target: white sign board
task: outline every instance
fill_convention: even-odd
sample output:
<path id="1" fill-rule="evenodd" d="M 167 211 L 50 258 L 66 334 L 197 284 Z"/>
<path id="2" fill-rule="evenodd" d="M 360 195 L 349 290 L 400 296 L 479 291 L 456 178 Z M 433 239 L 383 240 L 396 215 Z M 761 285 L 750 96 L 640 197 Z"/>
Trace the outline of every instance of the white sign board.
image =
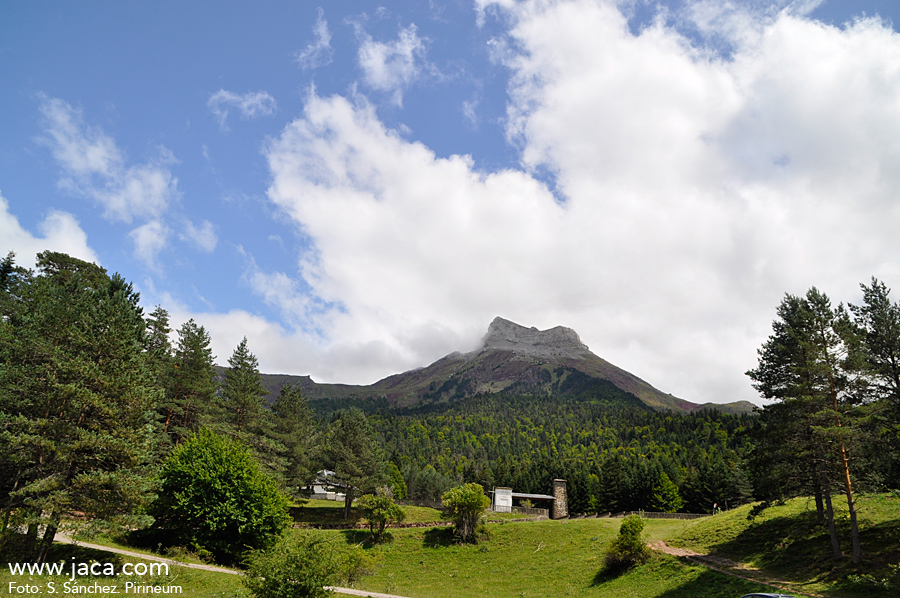
<path id="1" fill-rule="evenodd" d="M 512 505 L 512 488 L 495 488 L 494 497 L 494 511 L 501 511 L 510 512 Z"/>

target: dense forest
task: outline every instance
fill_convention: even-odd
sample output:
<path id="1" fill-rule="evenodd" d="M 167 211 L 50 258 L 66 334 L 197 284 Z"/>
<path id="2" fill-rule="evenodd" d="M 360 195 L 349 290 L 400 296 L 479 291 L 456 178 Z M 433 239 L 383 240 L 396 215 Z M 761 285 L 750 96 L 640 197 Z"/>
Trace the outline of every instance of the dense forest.
<path id="1" fill-rule="evenodd" d="M 746 473 L 745 461 L 755 417 L 730 415 L 708 410 L 686 415 L 652 411 L 631 401 L 610 384 L 605 395 L 587 392 L 577 396 L 515 395 L 499 394 L 474 396 L 435 413 L 394 415 L 381 413 L 371 418 L 384 443 L 389 456 L 402 471 L 411 496 L 435 499 L 446 485 L 459 480 L 475 481 L 488 488 L 495 486 L 512 487 L 516 492 L 549 494 L 554 477 L 567 479 L 570 512 L 581 513 L 635 510 L 711 512 L 713 505 L 737 504 L 752 499 L 752 488 Z"/>
<path id="2" fill-rule="evenodd" d="M 258 364 L 245 338 L 234 350 L 222 375 L 217 372 L 206 329 L 191 319 L 173 332 L 163 306 L 145 314 L 133 286 L 119 275 L 61 253 L 45 252 L 38 256 L 36 272 L 17 266 L 11 253 L 0 264 L 0 534 L 25 531 L 32 553 L 40 560 L 60 525 L 75 515 L 86 524 L 134 529 L 153 525 L 161 464 L 182 443 L 203 429 L 239 443 L 279 486 L 299 500 L 319 469 L 332 470 L 351 498 L 380 487 L 390 489 L 395 498 L 436 499 L 454 485 L 475 481 L 487 489 L 503 485 L 525 493 L 549 494 L 553 478 L 567 479 L 570 513 L 613 512 L 631 510 L 706 512 L 755 500 L 774 500 L 800 495 L 814 496 L 821 522 L 834 529 L 832 494 L 844 494 L 855 530 L 854 493 L 900 486 L 900 308 L 879 280 L 862 286 L 862 304 L 836 307 L 815 288 L 802 297 L 787 295 L 777 308 L 772 334 L 759 351 L 759 365 L 748 373 L 749 381 L 770 404 L 753 415 L 728 415 L 710 409 L 684 414 L 655 410 L 611 384 L 570 370 L 558 392 L 511 392 L 470 396 L 452 402 L 392 410 L 384 399 L 308 402 L 297 388 L 284 386 L 273 404 L 267 404 Z"/>

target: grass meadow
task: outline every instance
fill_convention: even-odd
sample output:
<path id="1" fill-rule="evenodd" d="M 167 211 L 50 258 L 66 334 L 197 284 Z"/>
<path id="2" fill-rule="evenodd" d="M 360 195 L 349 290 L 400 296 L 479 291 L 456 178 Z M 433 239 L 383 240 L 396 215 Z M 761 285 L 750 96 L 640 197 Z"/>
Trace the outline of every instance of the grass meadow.
<path id="1" fill-rule="evenodd" d="M 496 521 L 485 525 L 485 534 L 477 545 L 456 544 L 450 527 L 422 527 L 389 529 L 389 541 L 372 546 L 365 530 L 324 530 L 318 533 L 339 535 L 346 544 L 361 544 L 368 556 L 367 573 L 355 585 L 359 589 L 418 598 L 538 598 L 555 597 L 628 598 L 735 598 L 754 591 L 774 591 L 762 584 L 730 576 L 683 557 L 657 553 L 650 562 L 615 576 L 603 572 L 603 549 L 618 532 L 621 519 L 590 518 L 558 521 Z M 860 495 L 857 502 L 862 539 L 863 563 L 855 567 L 848 557 L 838 564 L 831 561 L 827 528 L 816 525 L 814 503 L 806 498 L 768 506 L 748 505 L 712 517 L 690 521 L 647 520 L 645 531 L 649 543 L 664 540 L 668 545 L 707 554 L 718 562 L 736 561 L 742 564 L 736 573 L 782 580 L 796 596 L 821 596 L 831 598 L 893 598 L 900 595 L 900 496 L 894 494 Z M 181 585 L 184 596 L 203 598 L 242 598 L 248 596 L 238 576 L 171 566 L 168 575 L 141 579 L 151 585 Z M 119 571 L 124 563 L 141 560 L 77 546 L 56 544 L 49 561 L 78 562 L 113 562 Z M 340 504 L 312 501 L 292 511 L 298 523 L 340 523 Z M 47 583 L 53 581 L 60 595 L 69 576 L 14 576 L 0 557 L 0 596 L 10 595 L 8 583 L 41 585 L 47 597 Z M 439 521 L 439 512 L 422 507 L 405 507 L 408 522 L 425 523 Z M 850 553 L 850 538 L 846 510 L 835 497 L 841 539 L 845 553 Z M 83 577 L 78 580 L 81 585 L 118 583 L 122 595 L 125 578 Z M 116 545 L 108 540 L 91 539 L 95 542 Z M 91 596 L 112 596 L 101 592 Z"/>

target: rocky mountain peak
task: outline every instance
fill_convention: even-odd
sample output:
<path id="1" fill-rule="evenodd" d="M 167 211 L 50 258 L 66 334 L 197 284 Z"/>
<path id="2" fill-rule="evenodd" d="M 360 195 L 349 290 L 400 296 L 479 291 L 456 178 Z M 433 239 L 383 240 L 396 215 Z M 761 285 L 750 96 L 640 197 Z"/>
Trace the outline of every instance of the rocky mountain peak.
<path id="1" fill-rule="evenodd" d="M 483 339 L 483 349 L 495 349 L 508 350 L 533 356 L 554 357 L 566 356 L 575 357 L 590 351 L 588 347 L 581 341 L 577 333 L 570 328 L 559 326 L 547 330 L 541 331 L 534 327 L 527 328 L 498 316 L 491 323 L 486 334 Z"/>

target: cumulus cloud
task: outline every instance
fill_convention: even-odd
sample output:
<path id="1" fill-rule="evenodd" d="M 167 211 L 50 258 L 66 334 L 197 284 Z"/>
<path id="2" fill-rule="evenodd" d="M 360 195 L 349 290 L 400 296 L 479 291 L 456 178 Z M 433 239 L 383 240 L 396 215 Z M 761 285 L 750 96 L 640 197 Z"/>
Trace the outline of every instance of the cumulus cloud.
<path id="1" fill-rule="evenodd" d="M 467 156 L 442 157 L 386 128 L 365 100 L 311 95 L 302 114 L 265 151 L 273 177 L 268 198 L 292 217 L 314 244 L 295 276 L 331 308 L 315 317 L 327 337 L 350 347 L 342 380 L 364 381 L 371 362 L 393 361 L 382 376 L 407 365 L 423 365 L 453 349 L 473 347 L 495 314 L 538 328 L 571 325 L 595 352 L 669 392 L 699 402 L 756 398 L 742 372 L 755 365 L 756 349 L 768 334 L 780 297 L 818 285 L 839 300 L 856 300 L 857 284 L 875 275 L 900 290 L 898 181 L 900 110 L 900 36 L 878 20 L 862 19 L 837 29 L 784 9 L 763 17 L 729 18 L 720 33 L 734 42 L 727 56 L 696 44 L 662 20 L 635 34 L 614 2 L 574 1 L 494 2 L 485 13 L 502 12 L 508 25 L 503 59 L 510 72 L 507 134 L 521 150 L 522 169 L 482 173 Z M 556 196 L 534 175 L 552 173 Z"/>
<path id="2" fill-rule="evenodd" d="M 157 259 L 158 255 L 165 247 L 170 232 L 167 226 L 157 220 L 153 220 L 131 231 L 130 236 L 134 245 L 134 255 L 149 267 L 154 270 L 159 270 L 159 265 Z"/>
<path id="3" fill-rule="evenodd" d="M 39 231 L 42 236 L 36 236 L 22 227 L 16 216 L 10 213 L 8 201 L 0 193 L 0 237 L 3 241 L 0 251 L 5 258 L 6 252 L 13 251 L 16 255 L 16 263 L 26 267 L 34 267 L 37 253 L 47 250 L 65 253 L 86 261 L 100 263 L 97 255 L 88 245 L 86 235 L 73 215 L 60 211 L 51 211 L 39 225 Z"/>
<path id="4" fill-rule="evenodd" d="M 375 41 L 366 33 L 359 31 L 362 39 L 358 52 L 359 65 L 363 72 L 364 80 L 369 86 L 379 91 L 390 94 L 397 105 L 401 105 L 403 92 L 417 79 L 424 65 L 425 47 L 423 40 L 418 37 L 416 25 L 401 29 L 396 40 L 386 43 Z"/>
<path id="5" fill-rule="evenodd" d="M 277 107 L 275 99 L 265 91 L 251 92 L 239 94 L 221 89 L 210 96 L 207 105 L 219 122 L 222 129 L 228 131 L 227 120 L 231 109 L 237 109 L 243 119 L 250 119 L 274 114 Z"/>
<path id="6" fill-rule="evenodd" d="M 184 231 L 181 235 L 181 239 L 190 242 L 203 251 L 207 253 L 214 251 L 217 245 L 218 239 L 214 226 L 211 222 L 204 220 L 199 227 L 189 220 L 184 223 Z"/>
<path id="7" fill-rule="evenodd" d="M 177 180 L 168 169 L 176 160 L 170 151 L 163 147 L 157 148 L 157 155 L 145 163 L 128 166 L 115 141 L 100 129 L 86 124 L 81 111 L 60 99 L 43 97 L 40 108 L 43 119 L 44 134 L 39 141 L 48 146 L 62 169 L 63 174 L 58 185 L 68 192 L 92 199 L 104 207 L 104 216 L 111 220 L 129 223 L 136 218 L 156 218 L 166 211 L 171 201 L 177 197 Z"/>
<path id="8" fill-rule="evenodd" d="M 317 19 L 313 29 L 315 39 L 296 55 L 295 60 L 300 67 L 305 70 L 318 68 L 330 64 L 333 58 L 333 50 L 331 46 L 331 34 L 328 28 L 328 24 L 324 17 L 324 11 L 320 6 L 317 10 Z"/>

